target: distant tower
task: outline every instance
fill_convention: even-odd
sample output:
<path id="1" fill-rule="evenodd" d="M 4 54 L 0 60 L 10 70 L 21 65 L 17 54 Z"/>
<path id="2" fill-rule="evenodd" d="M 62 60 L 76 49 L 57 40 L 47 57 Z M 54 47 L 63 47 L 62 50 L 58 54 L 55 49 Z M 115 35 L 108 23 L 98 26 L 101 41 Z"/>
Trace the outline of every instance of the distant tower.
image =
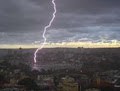
<path id="1" fill-rule="evenodd" d="M 22 55 L 23 54 L 23 50 L 20 46 L 18 53 L 18 54 Z"/>

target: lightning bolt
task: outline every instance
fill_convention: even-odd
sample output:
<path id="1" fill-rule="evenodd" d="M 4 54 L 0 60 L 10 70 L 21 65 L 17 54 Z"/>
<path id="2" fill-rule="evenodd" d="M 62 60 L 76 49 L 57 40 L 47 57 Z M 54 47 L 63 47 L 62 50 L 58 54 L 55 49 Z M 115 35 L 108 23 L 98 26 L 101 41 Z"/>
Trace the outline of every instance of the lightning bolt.
<path id="1" fill-rule="evenodd" d="M 51 25 L 54 20 L 56 16 L 55 17 L 57 10 L 56 9 L 56 5 L 55 0 L 52 0 L 52 3 L 54 7 L 54 10 L 53 15 L 51 20 L 47 26 L 45 26 L 44 31 L 42 36 L 44 40 L 43 44 L 35 51 L 34 56 L 34 63 L 37 63 L 37 59 L 35 58 L 37 58 L 37 54 L 39 50 L 41 50 L 44 46 L 47 40 L 47 38 L 45 36 L 46 32 L 49 27 L 51 27 Z"/>

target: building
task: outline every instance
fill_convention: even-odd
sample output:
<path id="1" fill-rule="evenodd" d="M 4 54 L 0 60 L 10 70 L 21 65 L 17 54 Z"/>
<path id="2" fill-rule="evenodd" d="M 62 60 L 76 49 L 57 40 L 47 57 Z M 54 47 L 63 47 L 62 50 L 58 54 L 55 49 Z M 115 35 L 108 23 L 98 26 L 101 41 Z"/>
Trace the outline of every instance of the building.
<path id="1" fill-rule="evenodd" d="M 54 87 L 55 83 L 54 85 L 54 80 L 53 76 L 47 75 L 38 75 L 37 80 L 38 81 L 36 81 L 38 86 L 40 87 L 47 88 L 47 90 L 54 91 L 55 85 Z"/>
<path id="2" fill-rule="evenodd" d="M 74 79 L 70 77 L 67 76 L 67 77 L 62 78 L 61 81 L 57 87 L 57 91 L 78 91 L 79 90 L 79 86 L 78 83 L 76 83 Z"/>
<path id="3" fill-rule="evenodd" d="M 93 88 L 91 89 L 87 89 L 84 91 L 100 91 L 100 89 Z"/>

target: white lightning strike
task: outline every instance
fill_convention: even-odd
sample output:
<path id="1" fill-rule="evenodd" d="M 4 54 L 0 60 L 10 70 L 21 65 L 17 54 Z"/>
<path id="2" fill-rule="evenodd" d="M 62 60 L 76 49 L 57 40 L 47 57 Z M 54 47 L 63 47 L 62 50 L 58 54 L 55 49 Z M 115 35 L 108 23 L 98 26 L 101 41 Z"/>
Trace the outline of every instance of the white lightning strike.
<path id="1" fill-rule="evenodd" d="M 34 63 L 35 63 L 38 61 L 36 60 L 37 56 L 37 52 L 43 48 L 47 40 L 47 37 L 46 39 L 45 34 L 48 28 L 52 26 L 51 25 L 54 20 L 56 16 L 55 17 L 56 13 L 57 9 L 56 11 L 56 5 L 55 0 L 52 0 L 52 3 L 54 7 L 53 17 L 52 18 L 48 25 L 44 28 L 43 37 L 44 41 L 42 45 L 35 51 L 34 56 Z"/>

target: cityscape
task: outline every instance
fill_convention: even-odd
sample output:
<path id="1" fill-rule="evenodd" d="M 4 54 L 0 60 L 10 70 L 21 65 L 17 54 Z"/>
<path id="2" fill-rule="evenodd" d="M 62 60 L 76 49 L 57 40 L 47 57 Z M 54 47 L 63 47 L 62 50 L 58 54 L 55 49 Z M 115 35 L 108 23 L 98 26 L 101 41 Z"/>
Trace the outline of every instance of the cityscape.
<path id="1" fill-rule="evenodd" d="M 0 57 L 0 85 L 1 91 L 53 91 L 119 91 L 120 89 L 120 61 L 120 48 L 83 48 L 77 47 L 79 48 L 46 48 L 41 50 L 38 55 L 38 61 L 36 65 L 32 60 L 33 53 L 35 49 L 21 49 L 23 48 L 15 49 L 1 49 L 0 52 L 2 55 Z M 1 53 L 3 53 L 4 50 L 4 54 Z"/>
<path id="2" fill-rule="evenodd" d="M 120 91 L 120 0 L 0 0 L 0 91 Z"/>

